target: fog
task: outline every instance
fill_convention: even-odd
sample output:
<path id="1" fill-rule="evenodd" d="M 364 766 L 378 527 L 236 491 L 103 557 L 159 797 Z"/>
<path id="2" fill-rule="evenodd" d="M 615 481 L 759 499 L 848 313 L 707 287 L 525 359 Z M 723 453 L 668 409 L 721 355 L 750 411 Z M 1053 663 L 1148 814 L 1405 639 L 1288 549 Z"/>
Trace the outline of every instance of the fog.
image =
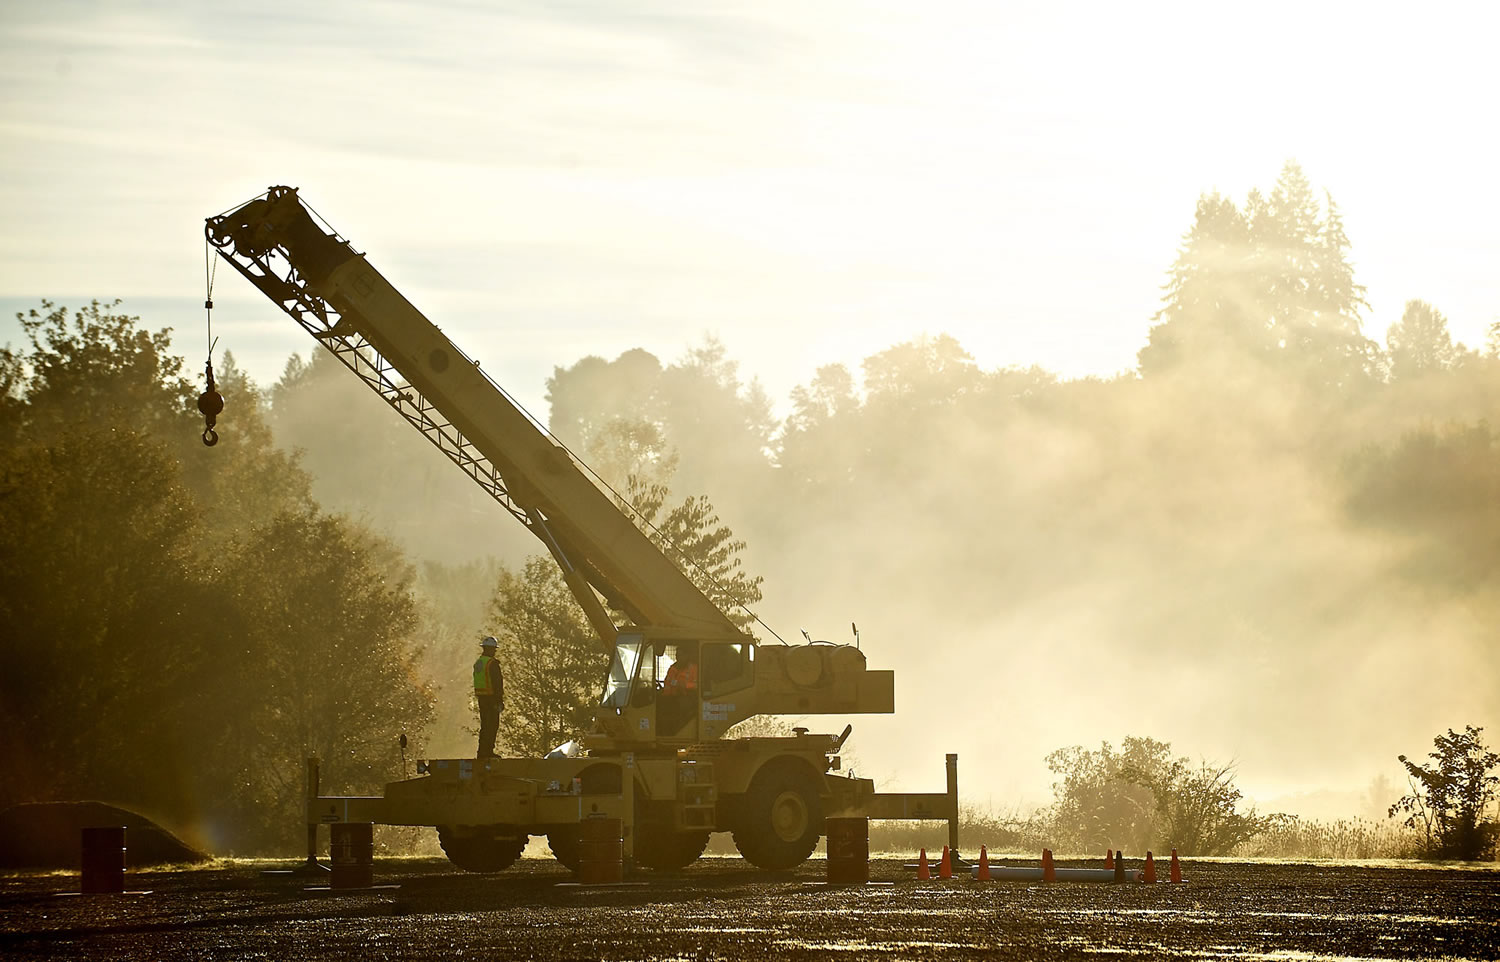
<path id="1" fill-rule="evenodd" d="M 768 551 L 751 531 L 752 565 L 767 573 L 765 610 L 772 624 L 814 622 L 816 634 L 842 639 L 855 619 L 872 662 L 898 669 L 898 716 L 856 720 L 856 746 L 868 763 L 912 789 L 937 777 L 939 752 L 959 751 L 967 784 L 998 800 L 1045 801 L 1048 775 L 1040 759 L 1055 747 L 1150 734 L 1189 755 L 1239 760 L 1243 788 L 1261 801 L 1319 788 L 1357 793 L 1381 773 L 1394 774 L 1396 754 L 1423 749 L 1435 731 L 1496 716 L 1499 668 L 1488 600 L 1415 580 L 1405 568 L 1412 540 L 1352 524 L 1331 461 L 1306 448 L 1305 425 L 1276 407 L 1216 410 L 1191 390 L 1154 392 L 1135 382 L 1112 385 L 1118 403 L 1088 426 L 1032 415 L 999 432 L 967 430 L 945 437 L 924 490 L 886 491 L 845 524 L 812 524 Z"/>
<path id="2" fill-rule="evenodd" d="M 707 494 L 746 547 L 746 568 L 764 577 L 761 640 L 817 638 L 850 643 L 852 621 L 872 667 L 897 670 L 896 715 L 852 718 L 857 769 L 893 789 L 941 788 L 943 753 L 959 753 L 965 797 L 1009 809 L 1048 801 L 1047 752 L 1141 735 L 1169 742 L 1179 754 L 1238 763 L 1240 785 L 1257 804 L 1308 815 L 1369 815 L 1399 795 L 1397 754 L 1420 756 L 1444 728 L 1494 724 L 1500 701 L 1494 570 L 1500 546 L 1500 456 L 1483 424 L 1500 414 L 1500 359 L 1453 343 L 1440 323 L 1426 362 L 1373 342 L 1398 318 L 1360 318 L 1359 290 L 1345 279 L 1347 241 L 1329 240 L 1337 212 L 1316 206 L 1296 165 L 1288 165 L 1265 213 L 1247 198 L 1244 217 L 1265 227 L 1302 209 L 1321 262 L 1295 291 L 1250 277 L 1268 261 L 1293 262 L 1294 248 L 1255 241 L 1212 260 L 1203 253 L 1216 207 L 1203 208 L 1169 277 L 1167 304 L 1144 336 L 1141 369 L 1114 379 L 1067 380 L 1021 365 L 983 370 L 951 337 L 920 333 L 869 358 L 829 358 L 818 379 L 774 400 L 711 339 L 664 360 L 633 351 L 616 358 L 561 357 L 547 382 L 553 429 L 582 457 L 612 418 L 655 427 L 678 458 L 673 495 Z M 422 559 L 454 564 L 492 555 L 512 567 L 539 548 L 493 530 L 465 481 L 349 378 L 318 360 L 273 394 L 273 422 L 281 442 L 303 446 L 323 503 L 360 514 Z M 460 676 L 471 635 L 452 639 L 454 674 Z M 339 409 L 338 432 L 310 412 Z M 846 719 L 814 720 L 836 731 Z"/>

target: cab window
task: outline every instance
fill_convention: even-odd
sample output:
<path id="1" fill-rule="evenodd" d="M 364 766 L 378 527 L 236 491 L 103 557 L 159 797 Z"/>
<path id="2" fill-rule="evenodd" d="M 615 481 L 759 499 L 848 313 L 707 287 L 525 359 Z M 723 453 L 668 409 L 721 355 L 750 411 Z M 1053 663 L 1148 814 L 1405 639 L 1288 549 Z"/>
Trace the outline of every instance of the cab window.
<path id="1" fill-rule="evenodd" d="M 606 707 L 622 709 L 629 705 L 631 685 L 641 661 L 643 642 L 641 634 L 622 634 L 618 636 L 601 704 Z"/>
<path id="2" fill-rule="evenodd" d="M 701 662 L 702 688 L 705 697 L 716 697 L 748 687 L 753 682 L 754 646 L 743 644 L 709 643 L 702 646 Z"/>

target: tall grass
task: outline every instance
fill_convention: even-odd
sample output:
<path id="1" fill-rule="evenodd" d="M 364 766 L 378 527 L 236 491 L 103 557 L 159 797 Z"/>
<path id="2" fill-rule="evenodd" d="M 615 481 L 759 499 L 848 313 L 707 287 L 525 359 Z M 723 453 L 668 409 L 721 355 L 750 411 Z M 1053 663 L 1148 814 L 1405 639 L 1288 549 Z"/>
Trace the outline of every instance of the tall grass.
<path id="1" fill-rule="evenodd" d="M 1358 818 L 1327 821 L 1286 818 L 1236 848 L 1234 854 L 1253 857 L 1352 859 L 1408 859 L 1421 857 L 1422 840 L 1416 832 L 1394 821 L 1374 821 Z"/>
<path id="2" fill-rule="evenodd" d="M 1006 813 L 961 806 L 958 830 L 959 849 L 966 855 L 977 855 L 982 844 L 993 852 L 1039 852 L 1046 843 L 1046 826 L 1036 813 L 1025 815 L 1015 812 Z M 871 853 L 914 853 L 924 848 L 931 853 L 938 852 L 949 840 L 947 823 L 935 821 L 871 821 L 869 829 Z"/>
<path id="3" fill-rule="evenodd" d="M 1276 822 L 1260 834 L 1236 847 L 1232 854 L 1243 857 L 1345 859 L 1412 859 L 1421 857 L 1421 837 L 1394 821 L 1375 821 L 1357 818 L 1322 821 L 1287 817 Z M 962 809 L 959 826 L 959 848 L 968 858 L 977 854 L 982 844 L 995 853 L 1035 854 L 1048 846 L 1060 857 L 1102 857 L 1105 852 L 1075 851 L 1065 840 L 1068 834 L 1050 823 L 1046 808 L 1027 814 L 969 807 Z M 915 853 L 924 847 L 931 855 L 949 842 L 946 822 L 871 821 L 870 846 L 872 853 Z M 1164 850 L 1172 847 L 1164 841 L 1155 847 Z"/>

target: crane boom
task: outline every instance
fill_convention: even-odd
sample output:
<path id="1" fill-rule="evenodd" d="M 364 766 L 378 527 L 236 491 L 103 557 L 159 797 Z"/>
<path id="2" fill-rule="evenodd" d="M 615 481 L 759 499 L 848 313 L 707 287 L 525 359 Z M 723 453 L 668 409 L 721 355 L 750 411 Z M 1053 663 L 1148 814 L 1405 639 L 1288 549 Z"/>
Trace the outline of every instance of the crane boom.
<path id="1" fill-rule="evenodd" d="M 318 340 L 542 541 L 562 568 L 566 580 L 606 646 L 613 643 L 617 629 L 599 601 L 600 595 L 637 625 L 672 630 L 702 639 L 749 640 L 707 596 L 579 469 L 565 448 L 554 442 L 466 355 L 335 231 L 323 228 L 292 187 L 272 187 L 266 194 L 207 222 L 207 238 L 225 259 Z"/>

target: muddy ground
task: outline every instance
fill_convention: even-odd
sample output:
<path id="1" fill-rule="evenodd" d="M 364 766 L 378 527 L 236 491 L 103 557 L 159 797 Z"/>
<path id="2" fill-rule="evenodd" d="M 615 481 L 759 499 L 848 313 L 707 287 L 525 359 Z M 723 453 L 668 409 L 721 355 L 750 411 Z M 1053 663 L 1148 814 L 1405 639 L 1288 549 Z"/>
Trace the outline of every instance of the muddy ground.
<path id="1" fill-rule="evenodd" d="M 1103 955 L 1248 959 L 1434 958 L 1500 959 L 1500 870 L 1270 863 L 1186 863 L 1186 885 L 917 881 L 897 858 L 872 861 L 872 878 L 893 884 L 838 889 L 819 885 L 826 863 L 816 859 L 789 873 L 759 872 L 738 859 L 705 859 L 678 874 L 644 874 L 622 887 L 580 888 L 551 860 L 527 859 L 499 876 L 470 876 L 439 860 L 376 860 L 376 890 L 349 893 L 309 892 L 304 878 L 262 876 L 263 864 L 234 863 L 194 870 L 127 873 L 127 888 L 147 894 L 77 896 L 76 874 L 0 876 L 0 958 L 104 960 L 270 959 L 279 962 L 343 959 L 839 959 L 1096 958 Z"/>

